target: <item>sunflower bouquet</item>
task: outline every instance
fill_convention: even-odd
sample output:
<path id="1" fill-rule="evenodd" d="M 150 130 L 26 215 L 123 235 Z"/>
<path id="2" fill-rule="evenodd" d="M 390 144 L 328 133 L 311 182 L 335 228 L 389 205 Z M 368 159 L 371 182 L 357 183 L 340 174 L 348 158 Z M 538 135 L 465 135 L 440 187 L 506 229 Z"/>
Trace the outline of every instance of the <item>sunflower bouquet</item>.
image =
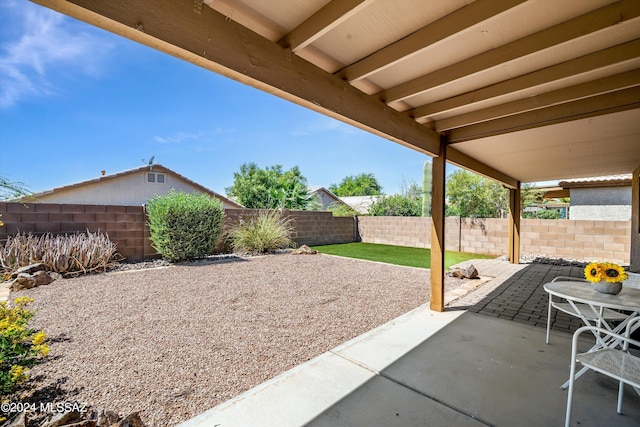
<path id="1" fill-rule="evenodd" d="M 622 282 L 628 278 L 626 271 L 619 265 L 615 263 L 610 263 L 606 262 L 602 263 L 592 262 L 587 265 L 584 270 L 585 278 L 589 281 L 595 283 L 599 282 L 603 280 L 609 283 L 618 283 Z"/>

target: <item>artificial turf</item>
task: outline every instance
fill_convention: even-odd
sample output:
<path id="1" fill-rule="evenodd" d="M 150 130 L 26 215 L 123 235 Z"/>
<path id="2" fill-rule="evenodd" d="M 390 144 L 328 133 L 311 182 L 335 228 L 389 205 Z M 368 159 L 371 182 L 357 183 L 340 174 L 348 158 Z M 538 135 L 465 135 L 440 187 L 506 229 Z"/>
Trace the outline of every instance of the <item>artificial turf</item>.
<path id="1" fill-rule="evenodd" d="M 424 268 L 430 268 L 430 249 L 398 246 L 357 242 L 341 244 L 317 246 L 312 247 L 321 253 L 388 263 L 392 264 Z M 445 251 L 445 269 L 449 269 L 450 266 L 473 259 L 486 259 L 495 258 L 495 256 L 471 253 L 466 253 L 450 251 Z"/>

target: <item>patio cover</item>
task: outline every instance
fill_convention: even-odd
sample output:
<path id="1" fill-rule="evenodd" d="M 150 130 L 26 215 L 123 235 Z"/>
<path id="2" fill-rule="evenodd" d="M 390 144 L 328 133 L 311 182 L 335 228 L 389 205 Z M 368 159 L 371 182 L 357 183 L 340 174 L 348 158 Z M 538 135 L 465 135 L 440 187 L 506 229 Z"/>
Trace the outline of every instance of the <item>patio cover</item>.
<path id="1" fill-rule="evenodd" d="M 32 0 L 43 5 L 317 111 L 409 147 L 433 157 L 432 309 L 443 310 L 444 191 L 445 161 L 496 180 L 510 189 L 511 218 L 509 253 L 512 262 L 519 262 L 520 183 L 634 173 L 631 269 L 640 269 L 639 200 L 640 140 L 640 3 L 636 0 L 446 0 L 131 0 L 126 2 L 107 0 Z"/>

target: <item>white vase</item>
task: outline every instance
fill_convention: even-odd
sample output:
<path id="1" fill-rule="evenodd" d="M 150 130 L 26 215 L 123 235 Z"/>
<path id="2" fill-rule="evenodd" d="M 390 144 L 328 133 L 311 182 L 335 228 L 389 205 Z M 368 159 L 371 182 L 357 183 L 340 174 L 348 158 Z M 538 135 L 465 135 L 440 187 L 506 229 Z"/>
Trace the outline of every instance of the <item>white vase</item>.
<path id="1" fill-rule="evenodd" d="M 621 291 L 622 287 L 622 283 L 620 282 L 613 283 L 607 282 L 604 279 L 599 282 L 593 282 L 593 286 L 596 291 L 601 293 L 608 294 L 616 295 Z"/>

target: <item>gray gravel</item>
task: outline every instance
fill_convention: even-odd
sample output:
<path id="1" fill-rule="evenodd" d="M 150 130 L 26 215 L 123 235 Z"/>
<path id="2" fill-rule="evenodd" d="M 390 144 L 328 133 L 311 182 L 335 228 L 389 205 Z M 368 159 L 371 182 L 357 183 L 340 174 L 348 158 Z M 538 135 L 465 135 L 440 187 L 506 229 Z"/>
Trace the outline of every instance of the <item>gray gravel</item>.
<path id="1" fill-rule="evenodd" d="M 56 281 L 51 285 L 22 292 L 35 298 L 33 306 L 39 310 L 32 323 L 35 327 L 45 329 L 52 341 L 50 355 L 46 362 L 33 368 L 31 392 L 46 400 L 84 402 L 93 408 L 111 410 L 124 415 L 137 410 L 148 426 L 174 426 L 340 344 L 429 301 L 429 270 L 321 255 L 271 255 L 259 257 L 239 258 L 130 271 L 119 271 Z M 446 289 L 452 289 L 465 281 L 446 277 Z"/>

